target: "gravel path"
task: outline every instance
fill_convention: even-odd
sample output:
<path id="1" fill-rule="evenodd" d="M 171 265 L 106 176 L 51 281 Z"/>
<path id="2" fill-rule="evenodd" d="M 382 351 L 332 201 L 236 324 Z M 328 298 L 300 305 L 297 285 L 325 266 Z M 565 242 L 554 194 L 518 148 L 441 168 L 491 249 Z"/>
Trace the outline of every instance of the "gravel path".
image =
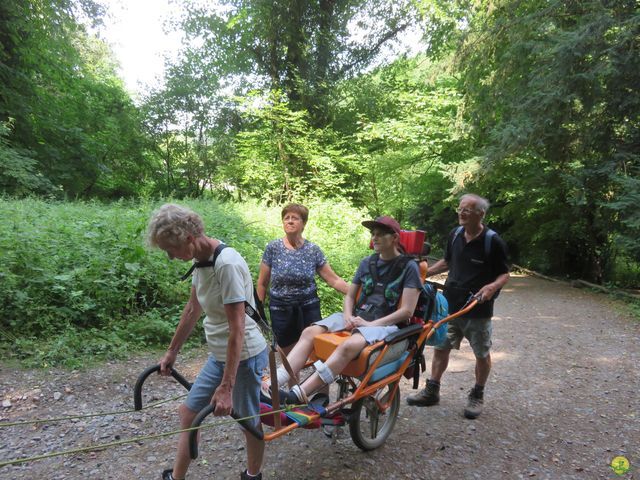
<path id="1" fill-rule="evenodd" d="M 640 363 L 640 321 L 625 316 L 623 307 L 605 296 L 538 279 L 514 276 L 498 301 L 494 326 L 493 369 L 485 396 L 485 413 L 473 422 L 462 417 L 467 391 L 473 384 L 473 356 L 467 345 L 453 355 L 442 385 L 440 405 L 427 408 L 408 407 L 403 400 L 412 390 L 408 380 L 401 385 L 403 399 L 398 422 L 386 444 L 374 452 L 362 453 L 353 443 L 346 428 L 334 442 L 316 430 L 300 430 L 268 444 L 264 477 L 271 479 L 366 479 L 373 476 L 382 479 L 561 479 L 640 478 L 640 404 L 638 367 Z M 0 367 L 0 396 L 3 402 L 0 417 L 1 422 L 128 409 L 132 407 L 132 387 L 138 373 L 158 359 L 149 354 L 83 371 L 18 371 Z M 1 428 L 0 462 L 176 430 L 175 401 L 144 412 L 79 419 L 68 422 Z M 175 439 L 164 437 L 111 448 L 52 458 L 0 468 L 0 479 L 158 479 L 161 470 L 171 465 Z M 227 424 L 203 431 L 199 459 L 191 466 L 189 479 L 237 479 L 246 461 L 242 437 L 235 426 Z M 184 391 L 178 384 L 153 377 L 149 382 L 147 402 L 169 398 Z M 193 379 L 204 357 L 204 351 L 193 351 L 180 359 L 179 371 Z M 609 465 L 613 457 L 624 455 L 631 464 L 630 472 L 616 478 Z"/>

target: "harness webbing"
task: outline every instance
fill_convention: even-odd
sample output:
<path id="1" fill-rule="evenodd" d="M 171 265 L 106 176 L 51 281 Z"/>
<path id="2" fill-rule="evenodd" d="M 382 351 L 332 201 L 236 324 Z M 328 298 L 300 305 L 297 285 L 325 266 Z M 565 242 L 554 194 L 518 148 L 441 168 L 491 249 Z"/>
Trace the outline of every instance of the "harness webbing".
<path id="1" fill-rule="evenodd" d="M 397 305 L 397 301 L 402 293 L 404 278 L 397 286 L 397 298 L 393 299 L 387 298 L 387 292 L 389 285 L 399 279 L 402 275 L 407 265 L 413 259 L 406 255 L 399 255 L 389 262 L 384 274 L 380 275 L 378 268 L 379 254 L 374 254 L 369 257 L 368 265 L 369 269 L 367 276 L 371 279 L 363 282 L 362 289 L 354 309 L 354 313 L 368 320 L 373 320 L 388 315 Z"/>

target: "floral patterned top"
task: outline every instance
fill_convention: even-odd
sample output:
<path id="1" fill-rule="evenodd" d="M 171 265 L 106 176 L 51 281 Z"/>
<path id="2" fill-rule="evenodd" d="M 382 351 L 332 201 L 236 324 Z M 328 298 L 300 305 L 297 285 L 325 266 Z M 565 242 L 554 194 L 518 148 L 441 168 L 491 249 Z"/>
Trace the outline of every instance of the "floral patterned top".
<path id="1" fill-rule="evenodd" d="M 317 298 L 317 289 L 315 278 L 318 269 L 325 265 L 327 261 L 325 256 L 319 246 L 306 240 L 300 248 L 293 250 L 287 249 L 282 238 L 269 243 L 266 248 L 261 261 L 271 268 L 271 274 L 269 294 L 272 298 L 287 302 L 298 302 Z"/>

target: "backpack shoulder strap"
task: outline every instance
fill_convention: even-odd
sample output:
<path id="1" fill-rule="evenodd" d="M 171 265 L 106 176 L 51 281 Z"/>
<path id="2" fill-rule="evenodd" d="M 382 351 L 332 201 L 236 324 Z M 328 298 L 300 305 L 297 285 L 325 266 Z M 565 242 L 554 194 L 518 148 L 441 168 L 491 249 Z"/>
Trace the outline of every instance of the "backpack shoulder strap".
<path id="1" fill-rule="evenodd" d="M 453 236 L 453 238 L 451 242 L 451 246 L 453 246 L 453 245 L 458 238 L 462 235 L 464 231 L 464 227 L 462 226 L 458 226 L 455 230 Z"/>
<path id="2" fill-rule="evenodd" d="M 489 256 L 491 251 L 492 240 L 495 235 L 497 235 L 495 231 L 487 227 L 485 232 L 484 243 L 484 256 L 486 260 Z M 455 229 L 453 238 L 451 246 L 463 232 L 465 227 L 460 226 Z"/>
<path id="3" fill-rule="evenodd" d="M 490 255 L 492 242 L 493 237 L 496 235 L 496 232 L 491 229 L 487 227 L 487 229 L 485 233 L 484 246 L 484 253 L 485 259 L 488 259 Z"/>
<path id="4" fill-rule="evenodd" d="M 254 291 L 253 293 L 256 306 L 255 309 L 246 299 L 244 305 L 245 314 L 249 316 L 258 326 L 262 332 L 266 335 L 272 335 L 274 339 L 275 337 L 267 322 L 263 304 L 258 298 L 256 290 L 254 286 Z"/>
<path id="5" fill-rule="evenodd" d="M 258 297 L 256 290 L 254 286 L 253 292 L 254 300 L 256 307 L 254 308 L 249 302 L 245 300 L 244 305 L 246 314 L 255 321 L 263 332 L 264 333 L 270 333 L 270 330 L 265 318 L 264 308 Z M 186 280 L 193 272 L 197 268 L 215 267 L 216 262 L 218 257 L 223 250 L 229 246 L 221 242 L 214 251 L 212 260 L 203 261 L 194 263 L 186 274 L 181 277 L 181 280 Z"/>
<path id="6" fill-rule="evenodd" d="M 374 254 L 369 257 L 369 274 L 372 278 L 375 284 L 379 281 L 379 278 L 377 264 L 379 258 L 379 254 Z"/>
<path id="7" fill-rule="evenodd" d="M 227 247 L 227 245 L 221 242 L 216 248 L 213 253 L 213 258 L 214 259 L 200 262 L 195 262 L 185 274 L 181 278 L 182 281 L 188 279 L 196 268 L 215 267 L 216 262 L 219 255 L 223 249 Z"/>

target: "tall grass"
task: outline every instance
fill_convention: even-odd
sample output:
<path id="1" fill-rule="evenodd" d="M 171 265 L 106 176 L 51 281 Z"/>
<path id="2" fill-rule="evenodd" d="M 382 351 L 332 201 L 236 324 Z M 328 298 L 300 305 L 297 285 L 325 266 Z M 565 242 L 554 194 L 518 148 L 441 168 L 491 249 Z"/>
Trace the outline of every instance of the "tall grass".
<path id="1" fill-rule="evenodd" d="M 109 204 L 93 202 L 52 202 L 34 199 L 16 200 L 0 199 L 0 329 L 0 352 L 6 358 L 15 358 L 27 365 L 62 365 L 77 367 L 92 359 L 120 357 L 133 350 L 166 345 L 170 339 L 189 291 L 189 282 L 180 282 L 179 277 L 189 267 L 185 263 L 169 260 L 162 252 L 144 247 L 144 234 L 149 216 L 162 202 L 120 202 Z M 255 282 L 262 253 L 268 241 L 282 236 L 279 207 L 267 207 L 254 203 L 220 203 L 211 199 L 179 201 L 203 215 L 208 235 L 221 239 L 238 250 L 249 263 Z M 367 254 L 367 234 L 360 224 L 363 214 L 344 203 L 318 202 L 309 205 L 312 213 L 304 235 L 321 246 L 335 271 L 349 281 L 360 258 Z M 324 313 L 340 310 L 342 297 L 320 281 L 319 286 Z"/>

